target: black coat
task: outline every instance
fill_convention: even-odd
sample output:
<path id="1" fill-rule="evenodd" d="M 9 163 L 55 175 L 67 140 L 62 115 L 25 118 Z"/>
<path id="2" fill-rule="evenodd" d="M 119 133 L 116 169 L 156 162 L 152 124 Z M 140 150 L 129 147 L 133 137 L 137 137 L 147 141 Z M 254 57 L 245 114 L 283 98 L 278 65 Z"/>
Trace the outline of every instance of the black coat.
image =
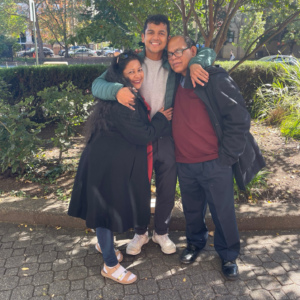
<path id="1" fill-rule="evenodd" d="M 81 156 L 75 180 L 68 212 L 70 216 L 85 219 L 87 227 L 92 228 L 102 227 L 117 232 L 124 232 L 133 227 L 148 225 L 150 220 L 150 201 L 151 195 L 147 169 L 147 144 L 163 135 L 170 134 L 170 125 L 164 115 L 158 112 L 149 123 L 147 111 L 142 99 L 136 99 L 135 112 L 118 103 L 112 108 L 111 115 L 112 127 L 109 131 L 105 131 L 93 138 L 86 146 Z"/>
<path id="2" fill-rule="evenodd" d="M 204 86 L 196 85 L 195 93 L 205 104 L 211 121 L 218 138 L 219 146 L 218 154 L 220 163 L 224 165 L 232 166 L 234 175 L 239 188 L 244 191 L 247 185 L 259 171 L 265 166 L 265 162 L 257 144 L 250 132 L 249 132 L 251 121 L 250 115 L 246 108 L 244 100 L 237 85 L 224 69 L 216 66 L 210 66 L 205 69 L 209 74 L 209 81 Z M 187 73 L 184 88 L 193 88 L 190 78 L 189 72 Z M 179 75 L 177 78 L 177 84 L 179 84 Z"/>

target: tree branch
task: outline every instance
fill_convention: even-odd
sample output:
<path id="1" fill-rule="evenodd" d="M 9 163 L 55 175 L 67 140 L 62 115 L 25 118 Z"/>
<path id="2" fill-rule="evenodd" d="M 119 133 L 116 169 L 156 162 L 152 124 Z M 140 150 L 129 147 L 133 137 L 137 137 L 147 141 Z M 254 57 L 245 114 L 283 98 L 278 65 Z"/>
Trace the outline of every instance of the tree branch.
<path id="1" fill-rule="evenodd" d="M 131 16 L 137 21 L 141 28 L 143 28 L 144 25 L 142 21 L 141 23 L 141 21 L 134 13 L 130 13 Z M 123 11 L 122 10 L 115 2 L 111 0 L 107 0 L 107 1 L 117 8 L 119 11 Z"/>
<path id="2" fill-rule="evenodd" d="M 180 12 L 181 14 L 182 12 L 180 5 L 174 0 L 172 0 L 172 1 L 178 9 Z"/>
<path id="3" fill-rule="evenodd" d="M 241 64 L 246 60 L 255 52 L 258 50 L 265 44 L 269 41 L 275 36 L 279 33 L 290 23 L 300 14 L 300 11 L 297 11 L 292 15 L 285 21 L 282 23 L 277 25 L 276 27 L 279 26 L 279 28 L 266 40 L 262 42 L 252 51 L 247 55 L 244 56 L 243 59 L 238 62 L 229 72 L 230 75 L 240 64 Z M 250 45 L 250 50 L 252 46 L 255 41 Z M 261 37 L 267 33 L 265 33 L 260 36 Z M 249 48 L 246 50 L 249 51 Z M 273 27 L 274 29 L 274 26 Z"/>
<path id="4" fill-rule="evenodd" d="M 193 0 L 189 0 L 194 17 L 200 31 L 205 41 L 205 46 L 207 46 L 207 36 L 202 26 L 198 16 L 195 10 L 194 3 L 194 1 Z"/>
<path id="5" fill-rule="evenodd" d="M 228 8 L 227 14 L 225 19 L 222 25 L 222 30 L 221 30 L 218 32 L 214 46 L 215 51 L 218 53 L 221 47 L 220 46 L 225 42 L 227 34 L 231 21 L 239 7 L 240 7 L 242 1 L 240 0 L 238 0 L 233 9 L 232 10 L 232 6 Z M 230 4 L 234 4 L 234 0 L 231 0 Z M 231 9 L 231 13 L 230 11 Z"/>
<path id="6" fill-rule="evenodd" d="M 214 17 L 213 12 L 214 14 L 213 0 L 207 0 L 209 1 L 208 4 L 209 11 L 208 16 L 209 20 L 208 24 L 209 30 L 208 38 L 211 40 L 213 38 L 214 30 L 215 30 L 214 23 Z"/>

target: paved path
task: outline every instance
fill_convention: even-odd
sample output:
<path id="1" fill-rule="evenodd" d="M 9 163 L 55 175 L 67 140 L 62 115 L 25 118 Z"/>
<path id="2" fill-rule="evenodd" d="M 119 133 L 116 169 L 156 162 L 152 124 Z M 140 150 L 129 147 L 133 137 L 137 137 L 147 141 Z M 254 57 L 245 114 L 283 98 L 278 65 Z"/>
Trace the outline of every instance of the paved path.
<path id="1" fill-rule="evenodd" d="M 178 253 L 173 255 L 163 255 L 158 246 L 151 241 L 144 248 L 141 254 L 136 257 L 132 257 L 125 254 L 123 264 L 139 276 L 139 281 L 135 284 L 124 286 L 103 278 L 100 274 L 100 266 L 103 262 L 101 254 L 97 253 L 94 247 L 96 240 L 94 234 L 74 229 L 66 229 L 41 226 L 29 226 L 0 223 L 0 299 L 23 300 L 27 299 L 44 300 L 51 299 L 60 300 L 65 299 L 69 300 L 100 299 L 153 300 L 226 299 L 230 300 L 273 299 L 300 299 L 300 231 L 272 232 L 241 232 L 242 251 L 238 261 L 241 277 L 237 282 L 226 281 L 220 273 L 220 261 L 212 246 L 214 238 L 210 237 L 206 248 L 192 266 L 181 265 L 178 259 L 185 242 L 184 232 L 171 232 L 170 236 L 178 246 Z M 116 237 L 116 242 L 124 254 L 125 245 L 133 234 L 130 232 Z"/>

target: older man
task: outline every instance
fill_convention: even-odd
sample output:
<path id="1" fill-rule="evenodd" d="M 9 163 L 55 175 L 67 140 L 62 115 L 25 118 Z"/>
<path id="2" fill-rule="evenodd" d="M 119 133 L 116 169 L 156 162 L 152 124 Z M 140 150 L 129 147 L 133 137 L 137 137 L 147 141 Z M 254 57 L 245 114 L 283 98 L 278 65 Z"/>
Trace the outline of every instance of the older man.
<path id="1" fill-rule="evenodd" d="M 265 164 L 256 143 L 249 132 L 250 126 L 250 116 L 245 106 L 244 100 L 236 84 L 224 69 L 217 67 L 207 67 L 210 79 L 206 85 L 193 87 L 189 75 L 188 64 L 197 52 L 195 44 L 191 39 L 183 36 L 175 36 L 168 42 L 168 58 L 171 68 L 178 74 L 177 87 L 175 99 L 172 127 L 175 144 L 175 155 L 186 223 L 187 246 L 181 255 L 180 259 L 182 263 L 192 263 L 200 252 L 205 246 L 208 236 L 208 231 L 204 219 L 208 203 L 215 226 L 214 246 L 222 261 L 222 270 L 225 277 L 235 281 L 238 277 L 238 268 L 236 260 L 240 250 L 240 243 L 234 206 L 233 172 L 240 188 L 245 190 L 245 186 Z"/>

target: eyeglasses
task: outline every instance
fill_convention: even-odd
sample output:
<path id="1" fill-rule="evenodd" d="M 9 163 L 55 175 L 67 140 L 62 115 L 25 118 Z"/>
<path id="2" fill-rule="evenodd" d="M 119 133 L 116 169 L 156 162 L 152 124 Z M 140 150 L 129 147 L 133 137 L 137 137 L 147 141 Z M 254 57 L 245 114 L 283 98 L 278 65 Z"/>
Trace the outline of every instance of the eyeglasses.
<path id="1" fill-rule="evenodd" d="M 117 64 L 119 61 L 119 59 L 126 59 L 130 56 L 127 54 L 120 54 L 117 58 Z"/>
<path id="2" fill-rule="evenodd" d="M 170 59 L 174 56 L 173 55 L 176 57 L 182 57 L 183 53 L 183 51 L 188 49 L 191 47 L 187 47 L 183 49 L 179 49 L 174 52 L 169 52 L 167 53 L 168 59 Z"/>

